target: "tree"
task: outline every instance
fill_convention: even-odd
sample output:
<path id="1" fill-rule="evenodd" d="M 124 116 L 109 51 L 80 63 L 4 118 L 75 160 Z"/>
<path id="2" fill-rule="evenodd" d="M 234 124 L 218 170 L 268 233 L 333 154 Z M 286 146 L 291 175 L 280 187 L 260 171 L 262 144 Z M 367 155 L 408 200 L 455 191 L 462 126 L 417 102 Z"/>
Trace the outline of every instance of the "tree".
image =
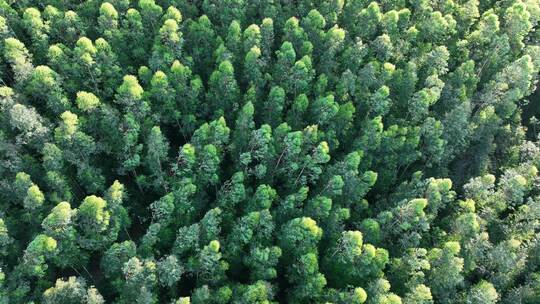
<path id="1" fill-rule="evenodd" d="M 438 79 L 437 75 L 433 75 L 426 78 L 426 83 L 427 87 L 413 94 L 412 98 L 409 104 L 409 115 L 411 120 L 415 122 L 420 121 L 424 119 L 429 107 L 435 103 L 439 99 L 441 90 L 444 83 L 439 79 Z"/>
<path id="2" fill-rule="evenodd" d="M 249 141 L 244 151 L 249 151 L 240 154 L 241 160 L 240 165 L 248 175 L 254 175 L 257 179 L 262 179 L 268 174 L 271 167 L 271 163 L 275 155 L 275 150 L 273 146 L 272 128 L 268 125 L 261 125 L 261 128 L 252 131 L 249 137 Z"/>
<path id="3" fill-rule="evenodd" d="M 211 116 L 216 117 L 224 116 L 229 120 L 239 107 L 238 103 L 239 93 L 239 89 L 234 76 L 234 69 L 230 61 L 222 61 L 219 65 L 218 69 L 211 74 L 209 82 L 209 88 L 207 98 L 210 104 L 210 112 Z"/>
<path id="4" fill-rule="evenodd" d="M 265 62 L 269 63 L 272 55 L 273 46 L 275 37 L 274 22 L 271 18 L 264 18 L 260 27 L 261 35 L 261 52 L 265 61 Z"/>
<path id="5" fill-rule="evenodd" d="M 12 34 L 7 24 L 7 20 L 3 17 L 1 17 L 0 20 L 0 54 L 4 55 L 4 45 L 5 41 L 8 37 L 12 36 Z M 3 62 L 0 66 L 0 76 L 4 77 L 6 76 L 4 76 L 7 70 L 7 67 L 5 62 Z"/>
<path id="6" fill-rule="evenodd" d="M 348 20 L 356 20 L 360 23 L 354 23 L 349 26 L 349 28 L 353 35 L 365 40 L 369 40 L 374 37 L 378 30 L 378 25 L 383 16 L 380 10 L 380 8 L 377 2 L 372 2 L 366 7 L 358 11 L 356 7 L 361 1 L 353 1 L 350 6 L 350 14 L 354 14 L 355 16 Z M 360 24 L 364 24 L 361 27 Z"/>
<path id="7" fill-rule="evenodd" d="M 118 59 L 111 46 L 108 41 L 102 38 L 98 38 L 95 42 L 96 50 L 97 50 L 96 57 L 96 62 L 98 66 L 100 78 L 99 79 L 103 88 L 102 91 L 98 91 L 103 98 L 111 98 L 114 94 L 115 90 L 120 82 L 120 78 L 122 74 L 122 68 L 118 64 Z"/>
<path id="8" fill-rule="evenodd" d="M 282 85 L 286 91 L 296 97 L 299 94 L 304 94 L 308 93 L 310 84 L 314 76 L 314 71 L 312 67 L 312 58 L 308 55 L 306 55 L 296 62 L 289 72 L 290 74 Z"/>
<path id="9" fill-rule="evenodd" d="M 268 247 L 262 248 L 256 247 L 252 248 L 248 256 L 244 257 L 244 264 L 251 270 L 250 275 L 250 279 L 254 281 L 263 280 L 271 280 L 277 278 L 277 271 L 276 267 L 281 256 L 282 252 L 280 248 L 276 246 L 272 247 Z"/>
<path id="10" fill-rule="evenodd" d="M 203 285 L 202 287 L 195 289 L 191 298 L 193 303 L 208 303 L 223 304 L 230 300 L 232 296 L 232 290 L 226 286 L 218 288 L 211 288 L 207 285 Z"/>
<path id="11" fill-rule="evenodd" d="M 288 187 L 293 187 L 298 184 L 303 185 L 316 182 L 322 172 L 321 166 L 330 160 L 329 149 L 328 144 L 324 141 L 318 142 L 319 135 L 317 126 L 310 126 L 301 131 L 288 132 L 282 139 L 276 133 L 275 142 L 279 143 L 276 148 L 277 152 L 281 151 L 274 166 L 274 174 L 278 173 L 288 177 L 289 179 L 287 183 Z M 279 127 L 288 127 L 284 123 Z"/>
<path id="12" fill-rule="evenodd" d="M 294 260 L 288 271 L 289 275 L 289 280 L 293 285 L 294 287 L 288 297 L 292 301 L 305 303 L 319 299 L 322 297 L 323 288 L 327 285 L 327 281 L 324 275 L 318 272 L 318 262 L 316 253 L 310 252 L 292 259 Z"/>
<path id="13" fill-rule="evenodd" d="M 86 32 L 88 27 L 82 20 L 78 13 L 72 10 L 65 11 L 58 8 L 58 6 L 47 5 L 43 12 L 44 19 L 49 23 L 48 32 L 49 40 L 54 41 L 65 40 L 66 44 L 70 46 L 74 45 L 78 38 L 82 36 L 86 36 Z"/>
<path id="14" fill-rule="evenodd" d="M 296 57 L 296 52 L 291 42 L 285 40 L 280 48 L 276 53 L 277 60 L 274 66 L 274 70 L 272 74 L 274 81 L 281 84 L 282 88 L 290 77 L 290 71 L 295 63 Z"/>
<path id="15" fill-rule="evenodd" d="M 60 85 L 60 79 L 58 74 L 46 66 L 37 66 L 34 70 L 28 82 L 26 89 L 27 94 L 46 104 L 47 108 L 54 114 L 59 114 L 70 109 L 70 105 Z"/>
<path id="16" fill-rule="evenodd" d="M 428 200 L 424 199 L 414 199 L 407 201 L 405 200 L 398 203 L 398 204 L 393 210 L 380 213 L 377 218 L 383 229 L 387 234 L 400 235 L 401 237 L 399 244 L 401 248 L 417 247 L 422 237 L 422 233 L 429 228 L 429 222 L 424 211 L 428 205 Z"/>
<path id="17" fill-rule="evenodd" d="M 331 288 L 328 298 L 336 303 L 350 303 L 361 304 L 366 302 L 367 298 L 367 294 L 364 289 L 360 287 L 352 288 L 344 291 L 340 291 L 332 289 Z"/>
<path id="18" fill-rule="evenodd" d="M 158 126 L 154 126 L 151 130 L 146 140 L 146 144 L 147 150 L 144 159 L 145 164 L 150 173 L 150 179 L 154 180 L 153 186 L 157 188 L 162 188 L 166 191 L 168 190 L 168 186 L 166 182 L 166 175 L 164 166 L 164 162 L 167 160 L 169 146 L 166 138 L 162 135 L 161 130 Z"/>
<path id="19" fill-rule="evenodd" d="M 377 179 L 377 173 L 370 171 L 362 172 L 359 168 L 364 157 L 362 152 L 359 150 L 348 154 L 341 160 L 332 165 L 332 167 L 328 169 L 323 183 L 325 191 L 331 190 L 334 183 L 332 181 L 336 176 L 340 176 L 343 183 L 341 190 L 341 195 L 338 195 L 336 201 L 341 205 L 345 207 L 350 207 L 352 204 L 360 202 L 369 190 L 375 183 Z"/>
<path id="20" fill-rule="evenodd" d="M 77 214 L 77 209 L 71 209 L 70 203 L 65 202 L 61 202 L 56 206 L 55 206 L 43 221 L 41 225 L 47 235 L 53 237 L 57 242 L 57 253 L 53 259 L 56 265 L 63 267 L 84 267 L 89 257 L 80 249 L 77 243 L 78 232 L 75 226 L 75 221 Z"/>
<path id="21" fill-rule="evenodd" d="M 198 224 L 193 224 L 189 226 L 180 227 L 177 233 L 177 237 L 173 246 L 172 252 L 176 255 L 180 257 L 189 256 L 190 253 L 194 253 L 199 247 L 199 238 L 200 228 Z"/>
<path id="22" fill-rule="evenodd" d="M 370 303 L 385 303 L 398 304 L 403 302 L 400 297 L 390 291 L 391 286 L 387 280 L 381 278 L 372 282 L 367 288 L 367 291 L 369 298 Z"/>
<path id="23" fill-rule="evenodd" d="M 9 247 L 13 241 L 13 238 L 9 236 L 9 232 L 3 219 L 0 218 L 0 253 L 3 257 L 4 256 L 8 254 Z"/>
<path id="24" fill-rule="evenodd" d="M 112 244 L 105 252 L 101 260 L 101 264 L 104 270 L 104 276 L 111 280 L 111 284 L 119 289 L 122 283 L 120 280 L 122 272 L 122 268 L 127 261 L 136 256 L 136 244 L 132 241 L 124 241 L 124 242 Z"/>
<path id="25" fill-rule="evenodd" d="M 129 8 L 120 24 L 120 31 L 122 39 L 122 44 L 128 45 L 131 47 L 123 47 L 118 44 L 114 45 L 117 47 L 121 47 L 122 52 L 119 52 L 121 56 L 119 58 L 122 63 L 127 65 L 136 66 L 143 64 L 144 60 L 148 55 L 152 42 L 151 38 L 146 35 L 143 23 L 143 18 L 140 12 L 133 8 Z"/>
<path id="26" fill-rule="evenodd" d="M 242 25 L 245 11 L 244 1 L 240 0 L 232 0 L 225 3 L 219 1 L 211 0 L 205 0 L 202 4 L 202 10 L 213 20 L 215 20 L 217 26 L 221 33 L 225 32 L 228 25 L 234 20 L 238 20 Z"/>
<path id="27" fill-rule="evenodd" d="M 157 262 L 157 271 L 159 282 L 163 285 L 169 287 L 174 286 L 180 279 L 185 269 L 179 263 L 175 255 L 170 255 Z"/>
<path id="28" fill-rule="evenodd" d="M 344 47 L 344 43 L 346 32 L 342 29 L 336 25 L 331 28 L 324 34 L 322 47 L 326 50 L 321 56 L 319 67 L 320 72 L 329 75 L 335 75 L 335 68 L 333 69 L 332 67 L 338 67 L 337 54 L 342 51 Z"/>
<path id="29" fill-rule="evenodd" d="M 92 155 L 96 153 L 96 145 L 94 139 L 90 136 L 79 130 L 79 120 L 77 115 L 68 111 L 66 111 L 60 115 L 62 122 L 55 130 L 54 137 L 56 142 L 62 149 L 65 160 L 77 168 L 77 177 L 82 181 L 85 188 L 90 192 L 94 192 L 103 189 L 104 185 L 104 178 L 99 169 L 91 166 L 90 163 Z"/>
<path id="30" fill-rule="evenodd" d="M 282 112 L 285 106 L 285 92 L 282 87 L 277 86 L 273 86 L 269 93 L 268 98 L 263 107 L 263 113 L 265 113 L 265 117 L 261 120 L 265 123 L 273 127 L 275 127 L 279 124 L 281 120 Z"/>
<path id="31" fill-rule="evenodd" d="M 148 24 L 151 26 L 145 29 L 146 33 L 150 35 L 154 33 L 156 29 L 159 25 L 158 23 L 161 16 L 163 12 L 163 8 L 154 2 L 156 0 L 144 0 L 139 2 L 139 6 L 143 23 L 144 24 Z"/>
<path id="32" fill-rule="evenodd" d="M 320 221 L 326 220 L 330 214 L 332 207 L 332 199 L 324 196 L 317 196 L 309 200 L 308 200 L 304 208 L 304 213 L 314 219 Z"/>
<path id="33" fill-rule="evenodd" d="M 515 52 L 521 49 L 525 46 L 522 41 L 527 34 L 532 28 L 531 17 L 532 17 L 528 10 L 528 4 L 517 2 L 507 8 L 504 14 L 505 24 L 505 31 L 510 39 L 511 45 Z"/>
<path id="34" fill-rule="evenodd" d="M 216 33 L 212 22 L 207 15 L 203 15 L 198 18 L 193 20 L 193 21 L 186 24 L 187 29 L 186 36 L 186 51 L 189 52 L 194 60 L 194 73 L 201 75 L 202 79 L 207 80 L 213 70 L 213 50 L 217 48 L 217 44 Z M 229 21 L 226 26 L 230 25 Z"/>
<path id="35" fill-rule="evenodd" d="M 428 258 L 431 268 L 428 273 L 428 278 L 429 286 L 435 298 L 441 301 L 450 301 L 455 294 L 455 290 L 463 283 L 463 278 L 461 271 L 463 268 L 463 259 L 457 256 L 461 249 L 458 242 L 446 242 L 442 248 L 433 248 L 428 253 Z"/>
<path id="36" fill-rule="evenodd" d="M 124 75 L 122 84 L 116 90 L 115 102 L 122 106 L 125 113 L 131 114 L 138 118 L 144 117 L 147 113 L 149 109 L 149 105 L 147 103 L 143 98 L 144 89 L 140 85 L 137 78 L 132 75 Z"/>
<path id="37" fill-rule="evenodd" d="M 29 243 L 24 253 L 20 266 L 23 274 L 29 277 L 35 277 L 39 278 L 44 276 L 48 267 L 47 259 L 51 257 L 56 253 L 57 245 L 56 240 L 51 237 L 47 236 L 43 234 L 39 234 Z"/>
<path id="38" fill-rule="evenodd" d="M 153 102 L 153 105 L 163 113 L 163 117 L 162 121 L 169 123 L 169 120 L 173 120 L 180 125 L 182 133 L 186 137 L 192 133 L 198 124 L 201 115 L 200 110 L 200 96 L 203 86 L 201 80 L 198 76 L 193 76 L 190 68 L 175 60 L 171 67 L 169 76 L 158 71 L 154 76 L 152 84 L 156 88 L 150 93 L 155 97 L 157 102 Z M 175 89 L 170 93 L 169 88 Z M 174 97 L 173 93 L 177 94 Z"/>
<path id="39" fill-rule="evenodd" d="M 328 278 L 334 282 L 338 282 L 336 287 L 344 287 L 348 285 L 357 286 L 381 277 L 383 273 L 382 271 L 389 260 L 388 252 L 384 249 L 375 247 L 369 244 L 363 244 L 362 233 L 358 231 L 344 231 L 334 245 L 328 251 L 324 259 L 324 264 L 328 274 Z"/>
<path id="40" fill-rule="evenodd" d="M 70 49 L 60 44 L 52 45 L 49 49 L 48 57 L 51 66 L 62 74 L 70 76 L 65 81 L 65 88 L 68 93 L 74 94 L 82 89 L 86 91 L 91 91 L 103 99 L 112 96 L 115 87 L 118 83 L 121 70 L 117 63 L 117 58 L 108 42 L 102 38 L 98 38 L 94 42 L 86 37 L 80 37 L 75 44 L 74 48 Z"/>
<path id="41" fill-rule="evenodd" d="M 199 282 L 204 284 L 205 283 L 212 285 L 215 285 L 226 279 L 225 272 L 229 267 L 227 262 L 222 260 L 222 255 L 220 252 L 220 243 L 216 240 L 212 240 L 209 244 L 204 246 L 200 252 L 196 260 L 191 262 L 195 264 L 192 266 L 194 270 L 197 274 Z"/>
<path id="42" fill-rule="evenodd" d="M 246 189 L 244 185 L 245 175 L 241 172 L 236 172 L 231 178 L 230 180 L 225 182 L 222 186 L 217 195 L 217 204 L 221 211 L 222 209 L 222 221 L 224 227 L 232 227 L 234 219 L 236 218 L 237 211 L 237 207 L 240 203 L 244 201 L 246 197 Z"/>
<path id="43" fill-rule="evenodd" d="M 32 45 L 36 59 L 40 61 L 44 59 L 46 50 L 48 49 L 48 42 L 49 38 L 47 34 L 48 30 L 47 24 L 42 20 L 40 11 L 35 8 L 27 8 L 23 14 L 22 23 L 30 37 L 31 37 Z"/>
<path id="44" fill-rule="evenodd" d="M 156 271 L 156 263 L 151 260 L 141 260 L 137 257 L 133 257 L 127 261 L 122 268 L 122 270 L 125 282 L 121 290 L 121 301 L 127 303 L 131 301 L 140 301 L 143 303 L 156 303 L 157 301 L 156 294 L 154 294 L 154 290 L 156 287 L 157 282 Z"/>
<path id="45" fill-rule="evenodd" d="M 219 304 L 324 303 L 329 304 L 540 303 L 540 176 L 540 109 L 536 90 L 540 67 L 540 3 L 536 0 L 479 1 L 373 0 L 282 1 L 268 0 L 140 0 L 72 1 L 0 0 L 0 303 L 170 303 Z"/>
<path id="46" fill-rule="evenodd" d="M 313 8 L 301 21 L 301 25 L 307 35 L 310 42 L 314 44 L 314 48 L 316 52 L 321 47 L 323 43 L 324 29 L 326 26 L 326 21 L 319 11 Z"/>
<path id="47" fill-rule="evenodd" d="M 179 30 L 178 22 L 173 19 L 167 19 L 159 31 L 159 36 L 156 37 L 153 48 L 152 55 L 149 61 L 150 68 L 154 70 L 162 70 L 168 68 L 176 60 L 181 59 L 183 39 L 182 34 Z"/>
<path id="48" fill-rule="evenodd" d="M 256 244 L 268 244 L 271 237 L 274 231 L 274 225 L 272 216 L 268 210 L 258 211 L 250 212 L 237 219 L 235 224 L 232 228 L 232 232 L 235 232 L 229 236 L 227 242 L 227 254 L 230 259 L 240 260 L 240 257 L 237 253 L 242 251 L 248 245 L 251 243 Z"/>
<path id="49" fill-rule="evenodd" d="M 9 65 L 10 65 L 14 75 L 16 83 L 22 83 L 28 79 L 34 68 L 30 54 L 22 42 L 14 38 L 11 37 L 4 40 L 3 53 L 4 57 Z"/>
<path id="50" fill-rule="evenodd" d="M 304 56 L 311 55 L 313 51 L 313 45 L 310 41 L 304 29 L 300 26 L 299 21 L 296 17 L 290 17 L 285 23 L 283 27 L 284 35 L 283 39 L 283 43 L 290 42 L 294 46 L 293 50 L 300 56 Z"/>
<path id="51" fill-rule="evenodd" d="M 428 304 L 433 303 L 433 298 L 430 289 L 426 286 L 422 284 L 415 286 L 414 290 L 408 293 L 403 300 L 404 303 L 417 303 Z"/>
<path id="52" fill-rule="evenodd" d="M 143 145 L 138 142 L 141 127 L 136 118 L 130 113 L 125 115 L 119 127 L 122 137 L 122 141 L 123 145 L 118 157 L 122 165 L 118 170 L 120 174 L 124 174 L 131 172 L 133 176 L 137 176 L 136 170 L 139 166 L 141 162 L 141 156 L 143 149 Z"/>
<path id="53" fill-rule="evenodd" d="M 43 303 L 74 303 L 72 304 L 78 303 L 95 304 L 104 303 L 104 299 L 95 288 L 92 287 L 86 288 L 86 282 L 82 279 L 78 277 L 69 277 L 67 281 L 60 279 L 56 280 L 55 286 L 46 290 L 43 295 Z"/>
<path id="54" fill-rule="evenodd" d="M 34 185 L 29 188 L 28 189 L 27 194 L 24 200 L 24 206 L 26 209 L 30 209 L 30 210 L 38 208 L 43 204 L 44 200 L 45 199 L 43 194 L 40 190 L 38 186 Z"/>
<path id="55" fill-rule="evenodd" d="M 329 95 L 327 96 L 322 96 L 318 98 L 312 103 L 311 108 L 311 115 L 313 123 L 322 126 L 328 125 L 334 116 L 338 113 L 339 109 L 339 105 L 336 103 L 333 95 Z"/>
<path id="56" fill-rule="evenodd" d="M 298 256 L 303 253 L 316 252 L 317 248 L 316 246 L 322 235 L 322 230 L 313 219 L 306 217 L 301 218 L 295 218 L 286 223 L 281 230 L 279 237 L 280 246 L 284 252 L 284 257 Z"/>
<path id="57" fill-rule="evenodd" d="M 116 37 L 119 24 L 118 20 L 119 16 L 117 11 L 113 5 L 109 2 L 105 2 L 101 4 L 99 9 L 98 26 L 100 33 L 107 39 L 112 40 L 120 37 Z"/>
<path id="58" fill-rule="evenodd" d="M 472 288 L 470 292 L 466 297 L 467 303 L 496 303 L 499 297 L 499 295 L 496 290 L 491 283 L 485 281 L 481 281 Z"/>
<path id="59" fill-rule="evenodd" d="M 235 127 L 232 135 L 232 139 L 231 146 L 237 156 L 247 149 L 248 145 L 248 141 L 246 139 L 250 137 L 250 132 L 255 128 L 254 115 L 255 110 L 252 102 L 248 100 L 242 107 L 239 112 L 235 123 Z"/>
<path id="60" fill-rule="evenodd" d="M 34 223 L 42 218 L 41 214 L 45 200 L 45 196 L 38 186 L 32 182 L 29 175 L 23 172 L 18 172 L 15 178 L 15 182 L 12 189 L 15 190 L 16 196 L 14 202 L 20 204 L 24 209 L 23 213 L 21 214 L 21 218 L 26 222 L 30 223 Z"/>
<path id="61" fill-rule="evenodd" d="M 80 233 L 78 241 L 80 246 L 88 250 L 97 250 L 108 247 L 116 239 L 120 224 L 118 221 L 107 207 L 107 202 L 101 198 L 93 195 L 85 198 L 78 209 L 76 222 Z"/>
<path id="62" fill-rule="evenodd" d="M 273 299 L 273 291 L 272 286 L 268 283 L 264 281 L 258 281 L 253 284 L 238 286 L 235 291 L 236 297 L 233 299 L 239 303 L 266 303 Z"/>
<path id="63" fill-rule="evenodd" d="M 423 248 L 409 248 L 403 257 L 392 259 L 390 262 L 390 279 L 395 290 L 400 294 L 407 294 L 406 299 L 410 299 L 409 301 L 413 302 L 417 299 L 426 301 L 431 299 L 431 291 L 427 286 L 423 285 L 426 280 L 426 273 L 432 268 L 427 258 L 427 250 Z"/>
<path id="64" fill-rule="evenodd" d="M 261 58 L 261 51 L 258 47 L 254 46 L 247 53 L 244 60 L 243 70 L 245 71 L 245 78 L 244 82 L 249 84 L 255 91 L 256 95 L 261 95 L 263 89 L 266 83 L 267 74 L 264 73 L 266 69 L 264 58 Z"/>
<path id="65" fill-rule="evenodd" d="M 89 112 L 95 109 L 100 105 L 100 101 L 98 97 L 96 97 L 93 93 L 81 91 L 77 92 L 76 103 L 78 108 L 83 111 L 88 112 Z"/>
<path id="66" fill-rule="evenodd" d="M 309 105 L 309 100 L 305 94 L 299 94 L 294 100 L 292 104 L 291 108 L 287 113 L 287 123 L 294 129 L 301 129 L 306 126 L 301 124 L 305 120 L 304 115 L 305 115 Z"/>
<path id="67" fill-rule="evenodd" d="M 237 58 L 244 53 L 242 50 L 242 32 L 240 23 L 236 20 L 233 20 L 230 24 L 228 28 L 224 46 L 231 52 L 231 56 L 233 56 L 233 60 L 234 66 L 239 66 L 239 63 L 242 58 Z"/>

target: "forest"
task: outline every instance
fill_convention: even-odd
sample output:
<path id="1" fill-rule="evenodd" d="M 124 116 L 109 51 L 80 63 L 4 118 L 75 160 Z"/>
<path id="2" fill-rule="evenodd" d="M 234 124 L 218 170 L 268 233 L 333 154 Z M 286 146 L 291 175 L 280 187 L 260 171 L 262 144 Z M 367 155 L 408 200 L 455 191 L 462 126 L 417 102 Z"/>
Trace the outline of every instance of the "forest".
<path id="1" fill-rule="evenodd" d="M 0 0 L 0 304 L 227 304 L 496 304 L 540 304 L 540 91 L 536 91 L 540 68 L 540 0 L 4 0 Z"/>

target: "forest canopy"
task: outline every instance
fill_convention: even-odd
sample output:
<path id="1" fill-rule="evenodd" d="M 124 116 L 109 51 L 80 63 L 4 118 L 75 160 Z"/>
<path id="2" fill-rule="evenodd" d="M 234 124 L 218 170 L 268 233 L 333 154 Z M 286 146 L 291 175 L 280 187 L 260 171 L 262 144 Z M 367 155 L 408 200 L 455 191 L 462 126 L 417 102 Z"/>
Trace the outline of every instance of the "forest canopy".
<path id="1" fill-rule="evenodd" d="M 536 0 L 199 0 L 0 0 L 0 303 L 91 304 L 111 303 L 232 304 L 310 303 L 333 304 L 449 304 L 540 303 L 540 94 L 534 94 L 540 71 L 540 2 Z"/>

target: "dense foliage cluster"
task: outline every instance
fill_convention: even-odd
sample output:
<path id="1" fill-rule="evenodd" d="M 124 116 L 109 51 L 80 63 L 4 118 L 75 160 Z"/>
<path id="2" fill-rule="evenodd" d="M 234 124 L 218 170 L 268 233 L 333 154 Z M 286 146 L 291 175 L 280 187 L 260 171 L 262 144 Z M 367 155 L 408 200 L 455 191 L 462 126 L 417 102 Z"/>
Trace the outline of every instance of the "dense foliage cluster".
<path id="1" fill-rule="evenodd" d="M 539 96 L 533 97 L 540 67 L 539 0 L 203 0 L 87 0 L 0 0 L 0 303 L 194 303 L 331 303 L 335 304 L 540 303 L 540 185 Z"/>

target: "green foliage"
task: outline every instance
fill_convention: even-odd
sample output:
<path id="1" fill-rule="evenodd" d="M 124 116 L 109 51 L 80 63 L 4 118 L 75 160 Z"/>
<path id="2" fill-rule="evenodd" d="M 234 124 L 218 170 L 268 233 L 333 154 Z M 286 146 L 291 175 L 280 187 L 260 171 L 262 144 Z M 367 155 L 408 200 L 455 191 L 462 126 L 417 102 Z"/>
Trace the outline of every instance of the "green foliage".
<path id="1" fill-rule="evenodd" d="M 84 280 L 77 277 L 69 277 L 67 281 L 60 279 L 56 280 L 55 286 L 48 289 L 43 293 L 43 303 L 70 303 L 74 304 L 79 303 L 93 304 L 104 303 L 104 299 L 94 287 L 90 287 L 86 290 L 86 283 Z"/>
<path id="2" fill-rule="evenodd" d="M 70 1 L 0 0 L 0 303 L 118 303 L 239 304 L 306 303 L 361 304 L 540 303 L 540 162 L 538 86 L 540 66 L 540 5 L 537 0 L 478 1 L 370 0 L 275 1 L 271 0 L 146 0 Z"/>

